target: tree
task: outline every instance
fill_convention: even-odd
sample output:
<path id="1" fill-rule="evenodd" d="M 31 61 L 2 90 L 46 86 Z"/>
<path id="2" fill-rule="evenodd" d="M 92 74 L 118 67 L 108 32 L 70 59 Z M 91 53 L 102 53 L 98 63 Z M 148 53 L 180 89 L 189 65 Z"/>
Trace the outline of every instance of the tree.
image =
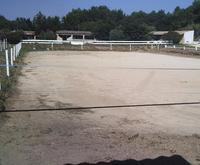
<path id="1" fill-rule="evenodd" d="M 150 38 L 150 34 L 149 34 L 153 29 L 152 27 L 147 25 L 148 24 L 142 23 L 138 23 L 138 21 L 135 21 L 134 17 L 130 16 L 131 17 L 127 17 L 123 22 L 124 26 L 123 25 L 124 32 L 127 37 L 127 40 L 149 40 Z"/>
<path id="2" fill-rule="evenodd" d="M 0 30 L 5 29 L 11 29 L 11 22 L 5 18 L 5 17 L 0 15 Z"/>
<path id="3" fill-rule="evenodd" d="M 38 34 L 42 31 L 46 31 L 47 25 L 46 20 L 46 16 L 44 15 L 40 12 L 35 16 L 34 15 L 33 22 L 34 29 Z"/>
<path id="4" fill-rule="evenodd" d="M 60 30 L 61 26 L 60 18 L 56 16 L 54 17 L 49 17 L 51 16 L 47 17 L 46 22 L 46 30 L 49 30 L 55 32 L 58 30 Z"/>
<path id="5" fill-rule="evenodd" d="M 14 26 L 13 29 L 16 30 L 32 30 L 33 29 L 33 25 L 31 20 L 29 19 L 23 18 L 19 17 L 21 18 L 16 18 L 15 22 L 14 20 L 13 22 Z"/>

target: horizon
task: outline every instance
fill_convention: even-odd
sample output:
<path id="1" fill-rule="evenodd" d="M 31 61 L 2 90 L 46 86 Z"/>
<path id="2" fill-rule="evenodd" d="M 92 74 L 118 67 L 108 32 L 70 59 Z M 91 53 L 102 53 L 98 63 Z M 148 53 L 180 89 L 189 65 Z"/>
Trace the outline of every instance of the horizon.
<path id="1" fill-rule="evenodd" d="M 8 1 L 3 1 L 0 7 L 0 15 L 1 15 L 10 20 L 14 20 L 18 17 L 23 17 L 32 19 L 38 12 L 42 12 L 44 15 L 49 16 L 57 16 L 62 17 L 74 9 L 80 8 L 81 9 L 88 9 L 92 7 L 93 6 L 106 6 L 110 9 L 112 10 L 116 9 L 116 10 L 120 9 L 127 15 L 131 14 L 132 12 L 143 11 L 147 13 L 154 11 L 164 10 L 166 12 L 173 12 L 176 7 L 178 6 L 181 8 L 186 8 L 193 4 L 193 0 L 185 0 L 184 2 L 179 0 L 175 0 L 171 3 L 165 1 L 164 3 L 162 0 L 133 0 L 126 0 L 127 4 L 119 0 L 96 0 L 92 1 L 88 0 L 83 1 L 77 0 L 61 0 L 57 1 L 49 0 L 44 1 L 36 0 L 31 0 L 27 4 L 25 0 L 21 0 L 20 2 L 17 2 L 13 0 L 6 0 Z M 150 5 L 142 5 L 148 3 Z M 48 8 L 47 7 L 47 3 L 49 3 Z M 0 0 L 1 3 L 2 0 Z M 129 5 L 132 4 L 134 5 Z"/>

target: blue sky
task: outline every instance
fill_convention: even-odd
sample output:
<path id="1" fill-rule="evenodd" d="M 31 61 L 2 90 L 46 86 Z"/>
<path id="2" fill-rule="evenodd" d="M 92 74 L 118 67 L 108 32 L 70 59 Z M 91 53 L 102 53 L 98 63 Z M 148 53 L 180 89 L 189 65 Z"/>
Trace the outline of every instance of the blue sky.
<path id="1" fill-rule="evenodd" d="M 28 17 L 32 18 L 37 12 L 41 11 L 43 14 L 52 16 L 56 15 L 59 16 L 63 16 L 72 9 L 75 8 L 89 8 L 93 6 L 105 5 L 112 9 L 122 9 L 126 14 L 130 14 L 133 11 L 137 11 L 142 10 L 148 12 L 152 11 L 153 10 L 157 10 L 155 11 L 162 9 L 166 11 L 173 11 L 176 6 L 179 6 L 183 8 L 187 7 L 192 4 L 193 0 L 0 0 L 0 15 L 4 15 L 6 17 L 10 19 L 14 19 L 17 17 Z"/>

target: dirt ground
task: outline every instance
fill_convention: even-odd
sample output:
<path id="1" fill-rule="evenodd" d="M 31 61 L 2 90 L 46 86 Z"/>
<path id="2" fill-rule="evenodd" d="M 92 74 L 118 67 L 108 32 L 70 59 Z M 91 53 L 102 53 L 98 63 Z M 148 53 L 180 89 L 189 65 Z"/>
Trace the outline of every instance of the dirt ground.
<path id="1" fill-rule="evenodd" d="M 28 54 L 25 60 L 27 65 L 23 67 L 22 74 L 19 79 L 16 91 L 7 101 L 7 110 L 27 110 L 48 108 L 46 109 L 73 107 L 80 107 L 80 109 L 63 111 L 55 111 L 0 113 L 0 164 L 3 165 L 63 165 L 66 163 L 77 163 L 86 162 L 93 163 L 101 161 L 123 160 L 132 159 L 140 160 L 148 158 L 155 158 L 161 156 L 166 156 L 179 155 L 192 164 L 196 165 L 200 165 L 200 104 L 186 105 L 150 106 L 152 107 L 131 107 L 127 108 L 126 105 L 160 104 L 169 103 L 179 103 L 200 102 L 200 59 L 146 53 L 126 52 L 96 52 L 62 51 L 48 51 L 44 52 L 33 52 Z M 81 107 L 92 107 L 94 106 L 122 106 L 117 108 L 81 109 Z"/>

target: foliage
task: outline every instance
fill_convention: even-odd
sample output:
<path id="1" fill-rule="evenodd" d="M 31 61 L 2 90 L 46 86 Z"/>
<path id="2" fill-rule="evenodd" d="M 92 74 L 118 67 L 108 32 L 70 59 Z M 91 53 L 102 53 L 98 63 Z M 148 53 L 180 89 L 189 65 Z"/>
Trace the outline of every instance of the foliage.
<path id="1" fill-rule="evenodd" d="M 125 37 L 124 31 L 118 28 L 111 30 L 109 35 L 110 37 L 109 36 L 110 40 L 126 40 L 126 35 Z"/>
<path id="2" fill-rule="evenodd" d="M 55 32 L 54 34 L 52 31 L 49 31 L 45 32 L 43 31 L 39 34 L 38 39 L 51 40 L 55 40 L 56 38 Z"/>
<path id="3" fill-rule="evenodd" d="M 174 11 L 170 13 L 166 13 L 166 12 L 162 10 L 158 11 L 154 11 L 147 13 L 142 11 L 134 12 L 129 15 L 125 15 L 122 10 L 111 10 L 105 6 L 95 6 L 88 9 L 74 9 L 68 13 L 63 17 L 48 17 L 40 12 L 34 16 L 33 20 L 25 18 L 16 18 L 16 20 L 11 21 L 0 15 L 0 31 L 6 29 L 11 31 L 16 30 L 31 30 L 36 31 L 37 35 L 43 36 L 40 33 L 51 31 L 55 33 L 55 31 L 64 29 L 69 30 L 87 30 L 93 32 L 93 33 L 97 39 L 104 39 L 121 38 L 125 40 L 138 40 L 151 39 L 151 36 L 148 35 L 151 30 L 171 31 L 183 29 L 185 30 L 190 29 L 194 29 L 198 31 L 195 33 L 195 37 L 198 38 L 200 37 L 199 27 L 200 21 L 200 0 L 195 0 L 189 7 L 185 8 L 176 7 Z M 117 31 L 119 32 L 119 36 L 115 36 Z M 117 28 L 120 27 L 120 30 Z"/>
<path id="4" fill-rule="evenodd" d="M 165 40 L 171 41 L 175 44 L 181 43 L 180 42 L 183 37 L 183 36 L 176 32 L 171 31 L 170 30 L 167 34 L 163 35 L 162 39 Z"/>
<path id="5" fill-rule="evenodd" d="M 16 44 L 20 42 L 23 38 L 23 32 L 21 31 L 17 31 L 15 32 L 10 32 L 6 34 L 6 37 L 9 43 L 12 44 Z"/>

